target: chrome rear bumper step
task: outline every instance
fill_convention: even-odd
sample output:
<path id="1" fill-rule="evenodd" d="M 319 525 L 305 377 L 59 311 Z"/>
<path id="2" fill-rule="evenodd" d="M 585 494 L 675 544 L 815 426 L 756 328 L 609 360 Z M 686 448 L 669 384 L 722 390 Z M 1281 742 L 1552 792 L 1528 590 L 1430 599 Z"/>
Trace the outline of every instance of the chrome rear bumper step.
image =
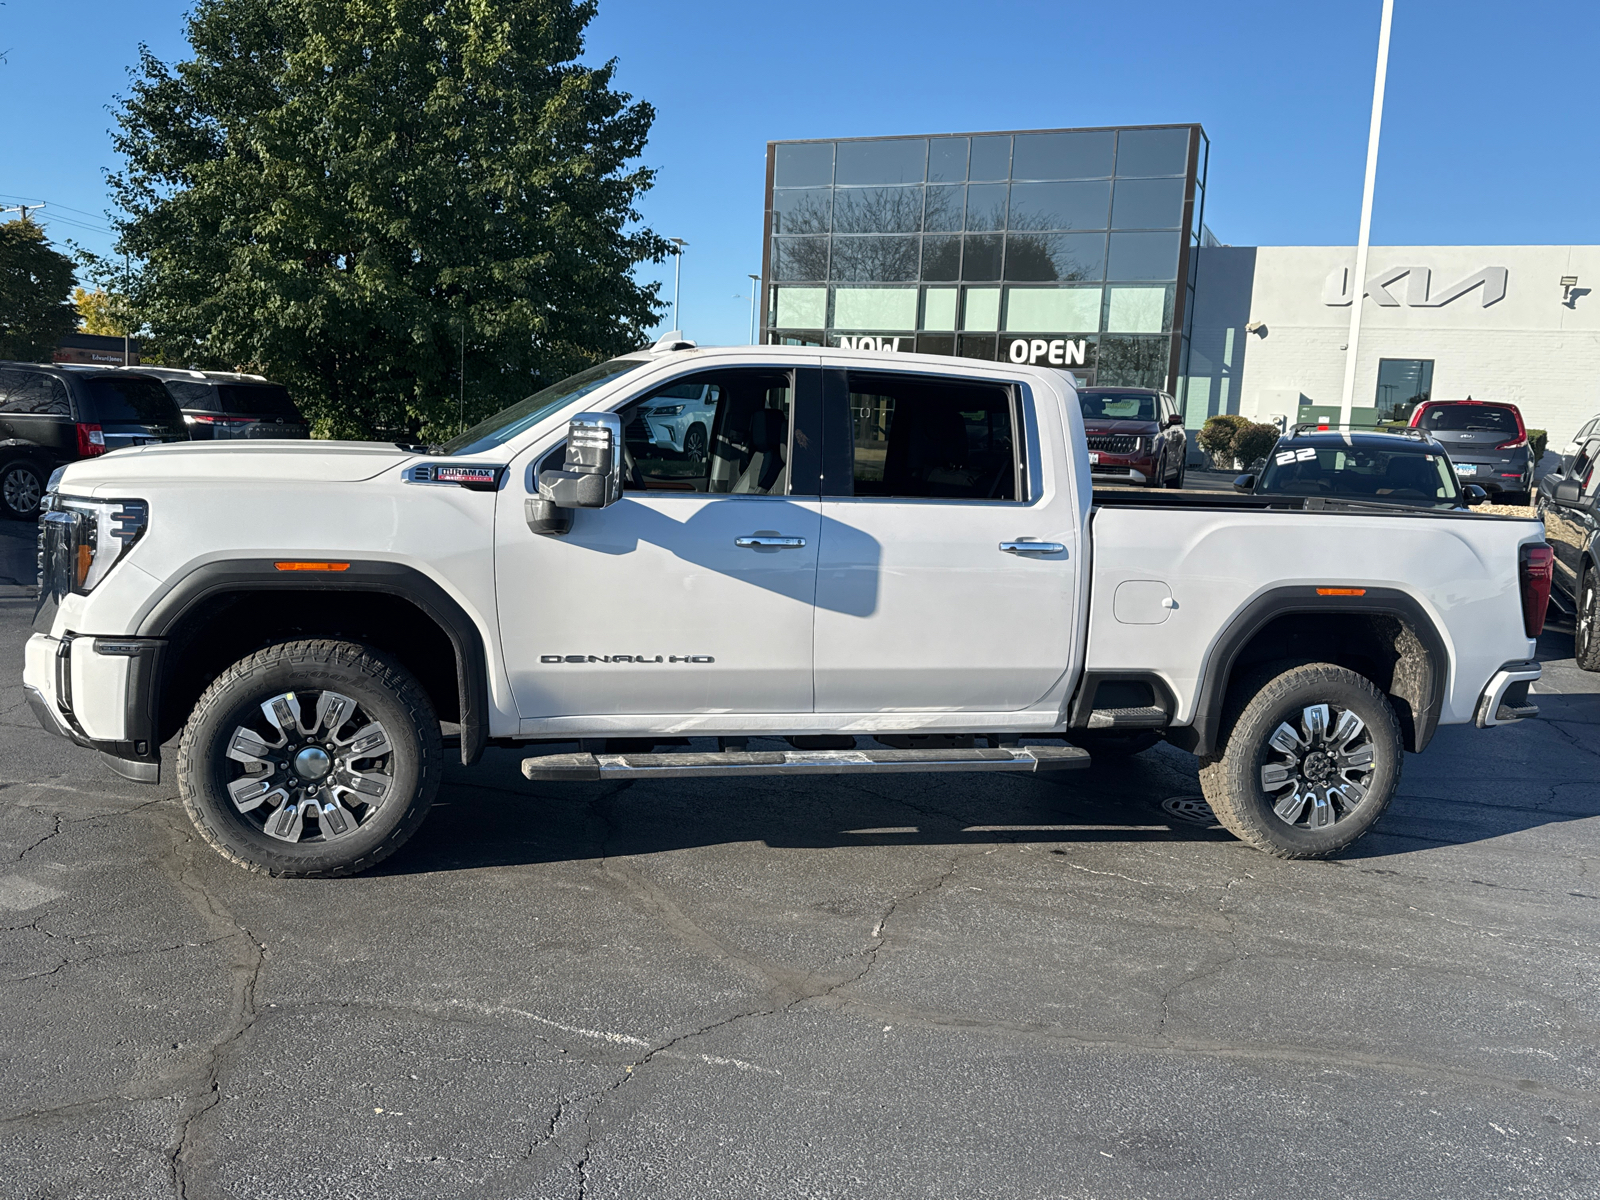
<path id="1" fill-rule="evenodd" d="M 570 753 L 524 758 L 521 771 L 530 781 L 589 782 L 616 778 L 784 775 L 919 773 L 989 771 L 1033 772 L 1089 767 L 1090 755 L 1074 746 L 1027 746 L 1023 747 L 923 750 L 829 750 L 766 752 L 731 751 L 699 753 L 604 754 Z"/>

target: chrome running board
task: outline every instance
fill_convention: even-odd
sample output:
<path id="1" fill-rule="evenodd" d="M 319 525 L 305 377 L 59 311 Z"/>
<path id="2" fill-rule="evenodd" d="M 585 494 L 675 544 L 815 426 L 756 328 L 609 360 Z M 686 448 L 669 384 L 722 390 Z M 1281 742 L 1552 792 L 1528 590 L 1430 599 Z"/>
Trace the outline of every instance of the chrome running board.
<path id="1" fill-rule="evenodd" d="M 1076 746 L 1049 746 L 922 750 L 828 750 L 768 752 L 731 751 L 695 753 L 604 754 L 570 753 L 524 758 L 521 771 L 530 781 L 587 782 L 618 778 L 783 775 L 866 774 L 992 771 L 1033 772 L 1089 767 L 1090 755 Z"/>

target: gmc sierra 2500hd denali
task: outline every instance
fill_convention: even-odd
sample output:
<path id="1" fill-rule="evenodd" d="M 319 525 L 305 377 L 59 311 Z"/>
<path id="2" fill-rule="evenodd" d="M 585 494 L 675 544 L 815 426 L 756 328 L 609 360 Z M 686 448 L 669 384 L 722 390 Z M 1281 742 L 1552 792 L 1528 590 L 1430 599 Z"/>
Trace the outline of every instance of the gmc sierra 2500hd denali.
<path id="1" fill-rule="evenodd" d="M 708 349 L 668 340 L 588 369 L 425 453 L 389 444 L 288 442 L 143 446 L 71 464 L 53 479 L 41 528 L 39 605 L 24 668 L 27 695 L 41 722 L 135 780 L 158 781 L 161 745 L 181 730 L 175 765 L 182 800 L 204 839 L 240 866 L 283 875 L 345 875 L 381 861 L 417 829 L 439 785 L 444 721 L 458 726 L 461 761 L 474 763 L 488 744 L 529 746 L 523 773 L 539 780 L 891 771 L 1042 771 L 1087 765 L 1089 753 L 1136 752 L 1160 737 L 1201 757 L 1204 794 L 1227 829 L 1266 852 L 1294 858 L 1333 854 L 1371 827 L 1395 793 L 1404 751 L 1422 751 L 1440 723 L 1494 725 L 1536 714 L 1526 696 L 1551 575 L 1539 522 L 1278 497 L 1093 495 L 1081 415 L 1070 376 L 1050 369 L 938 357 L 795 347 Z M 715 399 L 704 453 L 688 454 L 652 437 L 642 413 L 689 390 Z M 788 750 L 749 749 L 759 737 L 787 739 Z"/>

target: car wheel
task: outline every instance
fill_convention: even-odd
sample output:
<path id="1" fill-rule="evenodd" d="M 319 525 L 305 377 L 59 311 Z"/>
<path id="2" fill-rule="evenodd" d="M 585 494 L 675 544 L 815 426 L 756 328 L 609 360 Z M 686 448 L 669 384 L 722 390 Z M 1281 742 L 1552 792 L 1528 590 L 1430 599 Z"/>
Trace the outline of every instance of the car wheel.
<path id="1" fill-rule="evenodd" d="M 37 518 L 46 486 L 44 475 L 39 467 L 27 460 L 14 460 L 0 467 L 0 511 L 15 519 L 30 520 Z"/>
<path id="2" fill-rule="evenodd" d="M 1325 858 L 1347 847 L 1370 828 L 1389 805 L 1399 782 L 1403 750 L 1400 727 L 1389 700 L 1370 680 L 1346 668 L 1326 663 L 1311 663 L 1268 672 L 1237 688 L 1223 719 L 1218 750 L 1203 759 L 1200 780 L 1204 795 L 1220 822 L 1239 839 L 1278 858 Z"/>
<path id="3" fill-rule="evenodd" d="M 1600 671 L 1600 579 L 1595 568 L 1591 566 L 1585 569 L 1579 586 L 1574 638 L 1574 656 L 1578 667 L 1588 671 Z"/>
<path id="4" fill-rule="evenodd" d="M 1183 488 L 1186 472 L 1186 453 L 1179 460 L 1178 468 L 1176 473 L 1172 480 L 1168 481 L 1166 485 L 1169 489 L 1181 490 Z"/>
<path id="5" fill-rule="evenodd" d="M 1164 451 L 1154 465 L 1154 469 L 1143 485 L 1148 488 L 1155 488 L 1163 486 L 1167 464 Z"/>
<path id="6" fill-rule="evenodd" d="M 182 733 L 177 778 L 184 807 L 204 841 L 238 866 L 275 876 L 330 877 L 354 874 L 383 860 L 405 843 L 420 824 L 434 798 L 441 771 L 439 723 L 427 695 L 409 672 L 387 656 L 353 642 L 303 639 L 269 646 L 232 665 L 204 691 Z"/>
<path id="7" fill-rule="evenodd" d="M 689 459 L 697 463 L 707 461 L 708 441 L 705 427 L 699 424 L 694 424 L 685 435 L 684 444 L 684 452 Z"/>

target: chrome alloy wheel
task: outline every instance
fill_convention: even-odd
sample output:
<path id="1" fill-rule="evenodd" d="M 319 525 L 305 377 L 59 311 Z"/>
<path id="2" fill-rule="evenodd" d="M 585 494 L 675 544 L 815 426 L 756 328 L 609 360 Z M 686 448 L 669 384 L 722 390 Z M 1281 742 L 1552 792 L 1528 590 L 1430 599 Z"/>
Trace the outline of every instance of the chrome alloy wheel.
<path id="1" fill-rule="evenodd" d="M 1586 654 L 1596 633 L 1597 608 L 1600 608 L 1596 591 L 1587 572 L 1580 586 L 1580 591 L 1575 632 L 1575 643 L 1580 655 Z"/>
<path id="2" fill-rule="evenodd" d="M 1259 769 L 1262 786 L 1269 793 L 1281 793 L 1272 802 L 1274 814 L 1288 825 L 1314 830 L 1324 829 L 1344 819 L 1367 797 L 1375 771 L 1373 740 L 1363 721 L 1354 712 L 1324 703 L 1305 707 L 1301 712 L 1298 731 L 1287 721 L 1280 723 L 1268 741 L 1267 754 L 1281 755 L 1281 761 L 1268 761 Z"/>
<path id="3" fill-rule="evenodd" d="M 19 466 L 7 471 L 0 485 L 0 492 L 7 507 L 16 513 L 23 514 L 32 512 L 39 506 L 41 495 L 39 477 L 34 471 L 26 467 Z"/>
<path id="4" fill-rule="evenodd" d="M 369 719 L 353 698 L 328 690 L 319 694 L 286 692 L 260 703 L 261 720 L 237 726 L 228 741 L 227 758 L 242 765 L 242 772 L 226 786 L 236 810 L 254 819 L 268 836 L 287 842 L 327 841 L 354 833 L 379 809 L 392 787 L 390 769 L 393 749 L 382 725 Z M 305 717 L 308 706 L 314 715 L 308 724 Z"/>

